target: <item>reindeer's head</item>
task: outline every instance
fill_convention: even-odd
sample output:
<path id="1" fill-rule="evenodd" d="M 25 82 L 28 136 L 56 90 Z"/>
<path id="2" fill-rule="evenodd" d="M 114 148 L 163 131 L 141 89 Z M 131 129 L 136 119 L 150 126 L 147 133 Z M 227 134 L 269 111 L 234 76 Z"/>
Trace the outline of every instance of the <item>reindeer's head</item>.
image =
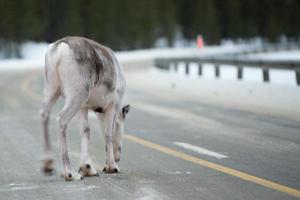
<path id="1" fill-rule="evenodd" d="M 116 124 L 115 131 L 113 135 L 113 149 L 115 160 L 117 163 L 120 159 L 122 146 L 124 133 L 124 123 L 126 116 L 130 109 L 130 105 L 125 105 L 120 111 L 119 115 L 118 115 Z"/>

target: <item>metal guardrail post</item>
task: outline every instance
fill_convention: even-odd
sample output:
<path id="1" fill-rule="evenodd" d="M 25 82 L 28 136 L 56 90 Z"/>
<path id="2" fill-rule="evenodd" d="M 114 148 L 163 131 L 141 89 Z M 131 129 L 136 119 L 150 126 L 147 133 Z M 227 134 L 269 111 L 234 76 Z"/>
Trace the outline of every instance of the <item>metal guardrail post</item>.
<path id="1" fill-rule="evenodd" d="M 190 62 L 186 61 L 185 66 L 185 72 L 187 76 L 189 73 L 189 63 Z"/>
<path id="2" fill-rule="evenodd" d="M 202 74 L 202 63 L 199 63 L 198 66 L 198 75 L 201 76 Z"/>
<path id="3" fill-rule="evenodd" d="M 300 87 L 300 68 L 296 68 L 295 72 L 296 74 L 296 79 L 297 85 L 299 85 Z"/>
<path id="4" fill-rule="evenodd" d="M 269 82 L 269 70 L 267 68 L 263 68 L 263 81 L 265 82 Z"/>
<path id="5" fill-rule="evenodd" d="M 178 62 L 174 62 L 174 69 L 177 73 L 178 69 Z"/>
<path id="6" fill-rule="evenodd" d="M 220 68 L 218 64 L 215 64 L 215 74 L 216 78 L 219 78 L 220 76 Z"/>
<path id="7" fill-rule="evenodd" d="M 237 77 L 240 81 L 243 77 L 243 68 L 240 66 L 238 66 L 237 71 Z"/>
<path id="8" fill-rule="evenodd" d="M 258 68 L 262 68 L 263 81 L 266 82 L 270 81 L 269 70 L 272 69 L 282 69 L 291 70 L 295 71 L 297 84 L 300 86 L 300 61 L 287 61 L 265 60 L 254 60 L 248 59 L 226 58 L 206 58 L 184 57 L 179 58 L 161 58 L 155 59 L 155 64 L 158 68 L 165 69 L 170 69 L 171 64 L 174 64 L 176 71 L 178 68 L 178 64 L 181 62 L 185 63 L 185 73 L 188 75 L 190 72 L 189 65 L 191 62 L 198 63 L 198 74 L 202 76 L 202 69 L 204 63 L 209 63 L 214 65 L 216 78 L 220 78 L 220 65 L 232 65 L 237 67 L 237 73 L 238 79 L 243 79 L 243 69 L 245 66 L 249 67 Z"/>

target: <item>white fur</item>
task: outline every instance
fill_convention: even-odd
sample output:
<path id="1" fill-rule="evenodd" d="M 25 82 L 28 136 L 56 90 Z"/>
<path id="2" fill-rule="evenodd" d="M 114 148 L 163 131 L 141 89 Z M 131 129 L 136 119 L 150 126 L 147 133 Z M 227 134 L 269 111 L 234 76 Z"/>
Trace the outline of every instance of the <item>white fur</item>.
<path id="1" fill-rule="evenodd" d="M 50 112 L 53 105 L 60 96 L 65 97 L 65 103 L 63 108 L 57 117 L 60 127 L 60 143 L 61 157 L 63 164 L 63 175 L 66 180 L 82 179 L 81 175 L 71 168 L 68 153 L 66 139 L 66 130 L 70 120 L 79 112 L 81 141 L 81 150 L 80 168 L 85 176 L 89 176 L 98 174 L 93 167 L 88 151 L 88 144 L 90 132 L 87 117 L 88 110 L 97 107 L 103 108 L 103 113 L 98 113 L 98 117 L 102 125 L 105 138 L 106 151 L 106 161 L 105 172 L 117 172 L 119 169 L 116 163 L 120 158 L 120 148 L 122 144 L 123 132 L 124 132 L 123 123 L 124 118 L 122 114 L 122 100 L 125 89 L 125 81 L 122 69 L 115 57 L 112 51 L 105 47 L 101 46 L 97 51 L 98 56 L 102 59 L 103 63 L 114 68 L 113 80 L 116 87 L 109 91 L 106 86 L 101 84 L 94 85 L 96 74 L 90 74 L 89 67 L 84 61 L 81 65 L 76 58 L 76 54 L 72 48 L 66 43 L 62 41 L 58 42 L 49 45 L 46 55 L 45 62 L 44 101 L 41 110 L 41 114 L 44 132 L 45 144 L 46 161 L 51 159 L 50 154 L 50 144 L 48 136 L 48 124 Z M 87 41 L 94 42 L 87 39 L 77 37 L 67 38 L 72 41 Z M 107 76 L 109 73 L 101 72 Z M 107 60 L 112 60 L 111 64 Z M 100 77 L 103 78 L 112 78 L 110 77 Z M 106 52 L 101 52 L 100 49 Z"/>

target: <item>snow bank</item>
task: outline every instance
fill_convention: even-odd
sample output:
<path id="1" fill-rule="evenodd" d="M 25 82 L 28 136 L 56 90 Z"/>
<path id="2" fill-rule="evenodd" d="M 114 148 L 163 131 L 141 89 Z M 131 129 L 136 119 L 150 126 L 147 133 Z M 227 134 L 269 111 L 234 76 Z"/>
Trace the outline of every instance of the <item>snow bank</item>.
<path id="1" fill-rule="evenodd" d="M 174 67 L 171 67 L 170 71 L 170 75 L 176 74 L 182 77 L 187 77 L 196 79 L 215 80 L 219 80 L 236 82 L 259 83 L 263 83 L 262 68 L 244 67 L 243 77 L 242 81 L 237 79 L 237 69 L 235 66 L 227 65 L 220 65 L 220 77 L 218 78 L 215 77 L 215 70 L 214 65 L 210 64 L 206 64 L 202 65 L 202 74 L 200 77 L 198 74 L 198 64 L 194 63 L 190 63 L 190 70 L 189 74 L 186 74 L 185 69 L 185 63 L 178 63 L 178 71 L 175 71 Z M 296 76 L 294 70 L 287 70 L 271 69 L 269 74 L 270 78 L 270 82 L 269 83 L 282 85 L 293 86 L 297 86 L 296 81 Z"/>
<path id="2" fill-rule="evenodd" d="M 188 47 L 190 48 L 167 48 L 151 49 L 139 50 L 129 51 L 117 52 L 117 56 L 120 61 L 123 62 L 132 61 L 147 60 L 151 60 L 155 58 L 162 57 L 182 57 L 209 56 L 213 56 L 222 54 L 227 53 L 236 53 L 248 47 L 244 45 L 239 45 L 227 44 L 229 45 L 215 46 L 207 46 L 201 49 Z"/>
<path id="3" fill-rule="evenodd" d="M 21 49 L 21 53 L 24 58 L 24 59 L 29 60 L 43 60 L 45 54 L 48 46 L 48 43 L 44 42 L 39 43 L 31 42 L 27 42 L 23 44 Z"/>
<path id="4" fill-rule="evenodd" d="M 282 60 L 299 61 L 300 59 L 300 50 L 293 50 L 291 51 L 286 51 L 270 52 L 266 53 L 254 54 L 246 56 L 248 58 L 252 59 L 269 60 Z"/>
<path id="5" fill-rule="evenodd" d="M 192 48 L 161 48 L 129 51 L 115 52 L 120 62 L 131 62 L 147 60 L 152 60 L 157 57 L 182 57 L 205 56 L 214 55 L 226 53 L 230 52 L 232 53 L 237 52 L 246 47 L 245 45 L 240 45 L 226 44 L 228 45 L 216 46 L 207 46 L 202 49 Z M 44 56 L 46 52 L 48 44 L 46 43 L 41 43 L 27 42 L 22 45 L 21 50 L 22 59 L 8 59 L 0 60 L 0 70 L 20 70 L 40 68 L 44 66 Z"/>
<path id="6" fill-rule="evenodd" d="M 226 53 L 236 53 L 247 48 L 254 46 L 255 45 L 235 45 L 231 43 L 226 43 L 226 45 L 216 46 L 206 46 L 202 49 L 192 48 L 161 48 L 140 50 L 117 52 L 116 54 L 120 62 L 135 62 L 139 61 L 152 60 L 158 57 L 189 57 L 214 56 Z M 44 57 L 48 44 L 46 43 L 41 43 L 27 42 L 22 45 L 21 52 L 23 59 L 12 59 L 0 60 L 0 70 L 22 70 L 43 68 L 44 64 Z M 285 51 L 259 54 L 247 55 L 247 58 L 256 59 L 294 60 L 300 60 L 300 50 L 295 51 Z M 285 70 L 270 70 L 270 79 L 271 83 L 276 83 L 294 86 L 296 84 L 294 71 Z M 245 71 L 243 81 L 258 83 L 262 83 L 262 74 L 261 69 L 249 68 L 245 68 Z M 221 80 L 236 80 L 236 67 L 221 65 Z M 214 74 L 214 69 L 211 65 L 207 64 L 203 66 L 203 76 L 200 78 L 209 79 L 215 79 Z M 189 76 L 193 77 L 197 77 L 197 67 L 195 64 L 191 66 L 191 72 Z M 179 67 L 178 73 L 184 75 L 184 67 L 182 63 Z"/>
<path id="7" fill-rule="evenodd" d="M 127 76 L 128 88 L 138 91 L 140 90 L 149 94 L 155 97 L 156 96 L 167 101 L 173 101 L 194 102 L 198 103 L 200 102 L 207 103 L 211 105 L 215 104 L 223 107 L 230 108 L 239 109 L 247 111 L 268 114 L 273 114 L 295 118 L 300 118 L 300 109 L 299 105 L 300 99 L 300 87 L 294 87 L 283 85 L 264 83 L 256 83 L 245 81 L 218 79 L 205 76 L 200 78 L 192 73 L 188 76 L 182 74 L 165 71 L 154 68 L 150 68 L 145 71 L 139 71 L 128 73 Z M 133 102 L 134 98 L 129 100 Z"/>
<path id="8" fill-rule="evenodd" d="M 43 42 L 44 43 L 26 42 L 21 47 L 21 54 L 23 58 L 21 59 L 15 59 L 17 58 L 12 59 L 8 59 L 0 60 L 0 70 L 23 70 L 40 68 L 45 65 L 44 64 L 44 56 L 46 52 L 48 45 L 47 43 Z"/>

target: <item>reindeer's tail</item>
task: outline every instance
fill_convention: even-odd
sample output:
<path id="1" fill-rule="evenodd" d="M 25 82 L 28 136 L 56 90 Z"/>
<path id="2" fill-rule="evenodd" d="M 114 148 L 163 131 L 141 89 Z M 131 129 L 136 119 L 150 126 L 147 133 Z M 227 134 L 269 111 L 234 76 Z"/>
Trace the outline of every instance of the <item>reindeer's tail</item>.
<path id="1" fill-rule="evenodd" d="M 55 92 L 60 86 L 60 80 L 58 70 L 59 65 L 62 55 L 62 53 L 60 48 L 60 44 L 56 42 L 49 45 L 45 56 L 45 66 L 44 77 L 45 75 L 44 82 L 44 88 L 49 90 L 52 91 L 54 90 Z"/>

